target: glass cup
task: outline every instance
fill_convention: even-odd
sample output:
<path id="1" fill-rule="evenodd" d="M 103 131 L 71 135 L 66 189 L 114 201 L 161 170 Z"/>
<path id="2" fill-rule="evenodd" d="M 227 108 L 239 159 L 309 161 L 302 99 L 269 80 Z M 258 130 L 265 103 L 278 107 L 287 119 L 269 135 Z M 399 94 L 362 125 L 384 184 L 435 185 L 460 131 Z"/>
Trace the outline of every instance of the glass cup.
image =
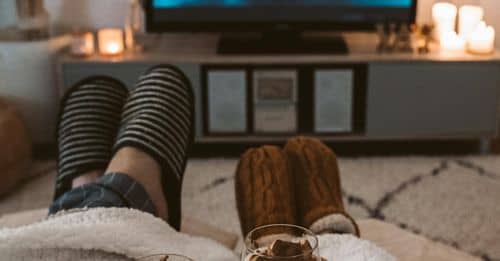
<path id="1" fill-rule="evenodd" d="M 156 254 L 158 255 L 154 255 L 142 257 L 137 260 L 141 261 L 194 261 L 194 260 L 184 256 L 173 254 Z"/>
<path id="2" fill-rule="evenodd" d="M 299 226 L 283 224 L 273 224 L 259 227 L 253 230 L 246 236 L 241 257 L 241 261 L 265 261 L 269 260 L 292 261 L 320 261 L 321 259 L 318 246 L 318 237 L 311 231 L 305 228 Z M 297 253 L 296 249 L 289 251 L 285 250 L 289 246 L 285 246 L 290 243 L 296 247 L 300 247 L 301 250 Z M 276 246 L 280 240 L 281 246 Z M 269 253 L 270 249 L 276 254 Z M 279 256 L 275 253 L 280 252 Z M 307 242 L 308 246 L 304 247 Z"/>

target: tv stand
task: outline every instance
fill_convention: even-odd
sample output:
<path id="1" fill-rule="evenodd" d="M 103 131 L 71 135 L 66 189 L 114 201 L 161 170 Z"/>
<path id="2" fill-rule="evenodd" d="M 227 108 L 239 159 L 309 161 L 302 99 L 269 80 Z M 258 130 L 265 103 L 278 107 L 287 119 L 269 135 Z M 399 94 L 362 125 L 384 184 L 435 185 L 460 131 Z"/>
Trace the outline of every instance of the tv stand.
<path id="1" fill-rule="evenodd" d="M 140 53 L 131 52 L 112 58 L 97 55 L 83 59 L 64 54 L 58 58 L 59 64 L 58 68 L 61 93 L 68 87 L 92 75 L 101 74 L 109 75 L 132 87 L 140 76 L 152 66 L 159 64 L 171 64 L 180 68 L 191 81 L 196 100 L 195 150 L 216 154 L 221 151 L 220 145 L 234 146 L 234 156 L 251 145 L 282 144 L 292 135 L 311 135 L 336 144 L 336 151 L 371 153 L 394 152 L 386 146 L 400 151 L 416 141 L 419 146 L 412 153 L 434 153 L 454 147 L 455 142 L 485 140 L 496 135 L 497 131 L 498 92 L 500 88 L 500 52 L 482 56 L 468 54 L 450 55 L 436 51 L 422 55 L 411 53 L 377 54 L 376 49 L 378 38 L 376 34 L 358 33 L 344 33 L 350 52 L 345 55 L 217 55 L 216 50 L 219 34 L 169 34 L 159 39 L 153 36 L 155 47 Z M 257 93 L 253 87 L 262 83 L 261 76 L 274 75 L 291 76 L 295 70 L 297 74 L 297 131 L 290 134 L 258 132 L 256 123 L 258 113 L 255 109 Z M 315 125 L 323 117 L 334 119 L 333 124 L 341 123 L 339 115 L 346 115 L 339 106 L 353 99 L 335 99 L 351 92 L 340 90 L 321 97 L 316 90 L 324 91 L 329 84 L 343 86 L 346 72 L 353 72 L 352 78 L 360 88 L 353 89 L 354 105 L 351 124 L 342 126 L 353 127 L 328 133 L 316 131 L 323 125 Z M 266 93 L 278 93 L 278 97 L 286 97 L 279 86 Z M 274 121 L 277 115 L 272 111 L 268 119 Z M 209 83 L 223 88 L 208 89 Z M 221 130 L 212 130 L 210 126 L 221 126 Z M 277 108 L 272 103 L 267 109 Z M 284 80 L 273 83 L 292 82 Z"/>
<path id="2" fill-rule="evenodd" d="M 222 35 L 218 43 L 217 49 L 217 53 L 223 55 L 232 55 L 245 54 L 249 55 L 270 54 L 326 54 L 347 55 L 349 51 L 345 40 L 341 35 L 327 36 L 304 36 L 302 33 L 294 31 L 270 31 L 259 34 L 232 34 Z"/>

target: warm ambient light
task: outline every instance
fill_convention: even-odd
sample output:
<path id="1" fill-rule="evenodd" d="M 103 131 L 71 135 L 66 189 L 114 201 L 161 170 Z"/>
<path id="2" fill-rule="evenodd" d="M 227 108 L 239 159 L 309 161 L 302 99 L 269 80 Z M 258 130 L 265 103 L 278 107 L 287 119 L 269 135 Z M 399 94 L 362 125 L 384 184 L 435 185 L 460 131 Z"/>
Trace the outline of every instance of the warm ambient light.
<path id="1" fill-rule="evenodd" d="M 466 44 L 465 39 L 461 36 L 459 36 L 456 32 L 452 31 L 443 34 L 440 43 L 441 50 L 443 53 L 450 54 L 459 54 L 464 52 Z"/>
<path id="2" fill-rule="evenodd" d="M 101 55 L 110 56 L 118 55 L 123 53 L 124 49 L 123 36 L 123 31 L 120 29 L 102 29 L 98 31 L 99 50 Z"/>
<path id="3" fill-rule="evenodd" d="M 472 33 L 478 25 L 483 19 L 484 13 L 484 9 L 479 6 L 465 5 L 460 7 L 459 14 L 459 34 L 466 39 L 469 37 L 470 33 Z"/>
<path id="4" fill-rule="evenodd" d="M 71 52 L 71 54 L 75 56 L 82 57 L 93 55 L 95 51 L 94 35 L 90 32 L 75 32 L 72 37 Z"/>
<path id="5" fill-rule="evenodd" d="M 433 20 L 435 27 L 435 36 L 437 40 L 440 40 L 443 35 L 449 32 L 455 31 L 455 27 L 457 15 L 457 7 L 453 4 L 445 2 L 439 2 L 434 4 L 432 8 L 432 14 Z"/>
<path id="6" fill-rule="evenodd" d="M 468 51 L 472 53 L 479 54 L 489 54 L 494 52 L 495 31 L 492 26 L 487 26 L 484 22 L 480 22 L 476 27 L 469 35 L 467 45 Z"/>

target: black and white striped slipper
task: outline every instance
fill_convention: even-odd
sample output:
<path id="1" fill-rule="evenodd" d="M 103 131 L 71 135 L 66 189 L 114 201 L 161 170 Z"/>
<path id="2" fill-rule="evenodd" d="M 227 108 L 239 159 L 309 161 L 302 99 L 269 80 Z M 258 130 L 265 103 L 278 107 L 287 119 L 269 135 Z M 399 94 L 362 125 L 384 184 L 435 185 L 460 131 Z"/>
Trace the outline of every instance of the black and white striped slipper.
<path id="1" fill-rule="evenodd" d="M 72 180 L 86 172 L 106 168 L 112 156 L 112 149 L 120 124 L 122 109 L 128 96 L 128 90 L 120 81 L 104 76 L 97 76 L 82 80 L 69 89 L 62 98 L 56 135 L 58 144 L 57 152 L 58 156 L 57 168 L 58 172 L 56 179 L 55 200 L 70 189 Z"/>
<path id="2" fill-rule="evenodd" d="M 186 166 L 188 149 L 193 142 L 194 134 L 194 95 L 189 80 L 179 69 L 168 65 L 160 65 L 149 70 L 140 78 L 126 103 L 122 116 L 122 122 L 114 149 L 115 152 L 124 147 L 129 146 L 140 149 L 156 159 L 162 168 L 162 185 L 168 208 L 168 223 L 176 229 L 180 230 L 181 216 L 181 192 L 183 176 Z"/>

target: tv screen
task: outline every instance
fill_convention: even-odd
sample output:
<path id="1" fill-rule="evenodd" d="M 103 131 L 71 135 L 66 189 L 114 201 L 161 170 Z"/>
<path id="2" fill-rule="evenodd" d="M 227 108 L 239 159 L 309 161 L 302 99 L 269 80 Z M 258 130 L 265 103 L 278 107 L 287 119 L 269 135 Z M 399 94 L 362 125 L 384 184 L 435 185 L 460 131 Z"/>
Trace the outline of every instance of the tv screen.
<path id="1" fill-rule="evenodd" d="M 413 23 L 415 18 L 415 12 L 416 0 L 147 0 L 147 9 L 148 31 L 155 31 L 224 31 L 234 29 L 242 30 L 261 29 L 266 26 L 282 23 L 302 29 L 354 29 L 372 27 L 377 22 Z"/>

